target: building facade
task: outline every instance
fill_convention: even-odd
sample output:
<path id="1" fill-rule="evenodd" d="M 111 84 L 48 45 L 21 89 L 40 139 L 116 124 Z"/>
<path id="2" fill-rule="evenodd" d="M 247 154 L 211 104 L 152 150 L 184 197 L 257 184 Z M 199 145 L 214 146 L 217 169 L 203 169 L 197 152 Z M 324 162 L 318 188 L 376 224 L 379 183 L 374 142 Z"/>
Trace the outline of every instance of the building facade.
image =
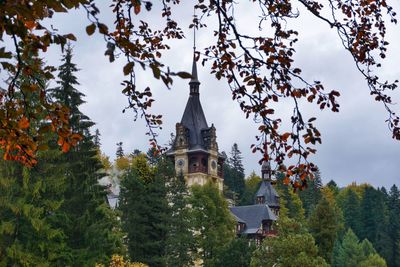
<path id="1" fill-rule="evenodd" d="M 255 196 L 253 205 L 237 206 L 229 207 L 236 221 L 236 232 L 238 236 L 244 236 L 248 238 L 253 239 L 259 244 L 266 236 L 274 236 L 277 234 L 275 222 L 279 215 L 280 206 L 279 201 L 279 196 L 273 186 L 273 180 L 272 171 L 269 162 L 264 162 L 261 169 L 261 174 L 262 180 Z"/>
<path id="2" fill-rule="evenodd" d="M 175 139 L 172 146 L 167 152 L 167 156 L 173 159 L 177 175 L 182 172 L 189 187 L 195 184 L 203 185 L 210 181 L 216 184 L 218 188 L 222 191 L 223 187 L 223 166 L 225 157 L 219 153 L 216 133 L 216 129 L 212 123 L 209 128 L 201 105 L 199 88 L 200 84 L 197 73 L 197 68 L 195 58 L 193 58 L 192 73 L 192 77 L 189 83 L 189 96 L 181 121 L 176 124 L 176 132 Z"/>

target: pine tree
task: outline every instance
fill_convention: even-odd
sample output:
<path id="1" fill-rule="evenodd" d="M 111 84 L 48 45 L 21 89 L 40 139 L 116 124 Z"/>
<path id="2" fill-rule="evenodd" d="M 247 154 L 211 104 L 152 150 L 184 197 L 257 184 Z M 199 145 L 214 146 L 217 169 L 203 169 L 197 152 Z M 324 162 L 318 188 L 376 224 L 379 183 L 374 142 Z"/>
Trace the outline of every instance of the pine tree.
<path id="1" fill-rule="evenodd" d="M 31 169 L 25 167 L 18 163 L 5 161 L 0 161 L 0 266 L 44 266 L 54 265 L 61 266 L 69 256 L 66 246 L 62 229 L 59 229 L 53 221 L 54 217 L 53 215 L 59 208 L 63 200 L 63 195 L 65 179 L 63 165 L 57 163 L 57 159 L 60 155 L 59 150 L 49 150 L 39 154 L 39 163 Z"/>
<path id="2" fill-rule="evenodd" d="M 360 239 L 368 239 L 374 246 L 378 251 L 384 258 L 389 259 L 390 255 L 390 250 L 388 250 L 388 243 L 390 243 L 390 232 L 388 232 L 389 216 L 386 202 L 386 195 L 381 191 L 374 188 L 371 186 L 365 188 L 364 196 L 361 202 L 361 228 Z"/>
<path id="3" fill-rule="evenodd" d="M 242 161 L 242 156 L 237 144 L 234 143 L 231 150 L 231 155 L 229 159 L 226 163 L 224 167 L 224 183 L 233 194 L 232 196 L 227 196 L 232 198 L 235 202 L 241 198 L 245 189 L 245 179 L 244 169 Z"/>
<path id="4" fill-rule="evenodd" d="M 168 225 L 165 250 L 166 266 L 170 267 L 179 266 L 185 267 L 186 266 L 193 266 L 193 257 L 195 250 L 195 246 L 193 236 L 193 225 L 190 207 L 189 206 L 189 194 L 183 174 L 181 173 L 175 177 L 170 175 L 168 181 L 168 192 L 167 199 L 170 206 Z M 159 162 L 165 166 L 163 172 L 165 176 L 166 173 L 173 174 L 174 165 L 168 164 L 167 167 L 165 162 Z"/>
<path id="5" fill-rule="evenodd" d="M 61 266 L 69 256 L 66 246 L 63 232 L 54 222 L 54 216 L 63 201 L 63 193 L 65 189 L 65 165 L 57 160 L 61 153 L 57 148 L 49 148 L 38 153 L 38 163 L 30 169 L 18 163 L 9 161 L 0 161 L 0 266 Z M 46 127 L 47 123 L 41 113 L 36 110 L 40 105 L 39 100 L 39 93 L 27 90 L 32 84 L 46 86 L 46 79 L 40 74 L 33 72 L 28 76 L 22 73 L 17 81 L 17 86 L 31 102 L 27 103 L 28 109 L 28 116 L 34 116 L 38 120 L 29 123 L 32 131 L 37 131 L 42 127 Z M 42 60 L 35 54 L 27 54 L 25 50 L 20 56 L 25 58 L 36 67 L 32 69 L 42 69 Z M 46 143 L 54 137 L 47 133 L 42 141 Z M 15 97 L 22 97 L 18 90 Z M 4 153 L 0 153 L 2 159 Z"/>
<path id="6" fill-rule="evenodd" d="M 125 240 L 130 258 L 147 264 L 156 267 L 165 265 L 165 243 L 168 221 L 168 204 L 166 196 L 167 192 L 166 188 L 165 177 L 151 167 L 149 165 L 144 155 L 136 156 L 132 161 L 132 165 L 125 173 L 121 179 L 121 189 L 119 197 L 119 207 L 121 214 L 122 227 L 127 236 Z"/>
<path id="7" fill-rule="evenodd" d="M 307 178 L 307 188 L 299 192 L 299 196 L 302 201 L 305 212 L 306 217 L 309 218 L 310 215 L 320 200 L 322 196 L 321 192 L 322 184 L 321 175 L 319 170 L 318 170 L 313 174 L 315 175 L 313 179 L 311 179 Z"/>
<path id="8" fill-rule="evenodd" d="M 97 129 L 96 128 L 94 137 L 93 141 L 95 146 L 96 146 L 99 150 L 101 145 L 100 141 L 100 137 L 101 135 L 99 129 Z"/>
<path id="9" fill-rule="evenodd" d="M 234 239 L 228 244 L 220 251 L 209 265 L 211 267 L 219 267 L 223 266 L 236 267 L 249 267 L 251 259 L 253 253 L 256 248 L 255 242 L 243 237 Z M 175 265 L 178 266 L 180 265 Z"/>
<path id="10" fill-rule="evenodd" d="M 325 259 L 327 263 L 331 263 L 333 250 L 335 242 L 338 236 L 338 233 L 342 226 L 341 217 L 342 219 L 341 211 L 337 205 L 333 197 L 326 196 L 333 193 L 328 188 L 324 189 L 324 194 L 316 207 L 311 214 L 309 221 L 309 229 L 315 240 L 315 241 L 319 248 L 319 255 Z"/>
<path id="11" fill-rule="evenodd" d="M 349 267 L 363 267 L 367 266 L 382 267 L 386 267 L 386 263 L 384 259 L 377 253 L 372 244 L 372 243 L 365 239 L 360 243 L 359 240 L 352 230 L 349 228 L 343 238 L 343 240 L 337 249 L 335 249 L 333 264 L 332 266 Z"/>
<path id="12" fill-rule="evenodd" d="M 391 250 L 391 254 L 388 262 L 388 266 L 393 267 L 400 266 L 400 215 L 399 217 L 400 211 L 400 194 L 399 190 L 396 185 L 393 185 L 389 192 L 388 206 L 389 214 L 389 225 L 390 241 L 389 246 Z"/>
<path id="13" fill-rule="evenodd" d="M 71 252 L 71 262 L 65 265 L 86 266 L 92 266 L 97 262 L 107 262 L 113 253 L 121 253 L 122 246 L 117 217 L 107 204 L 106 188 L 97 182 L 105 175 L 100 171 L 103 167 L 97 155 L 99 151 L 93 142 L 93 137 L 90 133 L 90 127 L 95 124 L 78 109 L 84 102 L 84 95 L 75 88 L 79 84 L 75 75 L 78 70 L 76 66 L 72 61 L 72 47 L 68 46 L 62 59 L 63 63 L 59 68 L 58 86 L 50 91 L 54 99 L 70 109 L 70 125 L 74 132 L 79 133 L 82 138 L 76 146 L 59 158 L 61 162 L 67 162 L 65 199 L 55 215 L 58 226 L 64 231 L 67 244 Z"/>
<path id="14" fill-rule="evenodd" d="M 335 181 L 331 180 L 326 184 L 327 188 L 328 186 L 334 194 L 336 197 L 339 192 L 339 188 L 336 183 Z"/>
<path id="15" fill-rule="evenodd" d="M 359 240 L 352 230 L 350 229 L 349 228 L 343 238 L 340 248 L 336 257 L 335 263 L 339 266 L 346 267 L 356 267 L 360 261 L 361 262 L 364 258 L 363 251 L 360 245 L 359 244 Z"/>
<path id="16" fill-rule="evenodd" d="M 305 213 L 302 202 L 299 196 L 293 189 L 291 186 L 285 185 L 283 183 L 283 175 L 279 172 L 276 177 L 277 177 L 277 182 L 275 187 L 280 197 L 280 214 L 284 215 L 301 223 L 305 223 Z"/>
<path id="17" fill-rule="evenodd" d="M 357 194 L 354 190 L 350 188 L 347 188 L 339 194 L 344 196 L 343 197 L 338 203 L 342 210 L 346 228 L 351 228 L 357 236 L 361 234 L 361 216 L 360 199 Z"/>
<path id="18" fill-rule="evenodd" d="M 117 145 L 117 148 L 116 153 L 117 159 L 120 158 L 124 157 L 124 151 L 122 146 L 123 144 L 123 142 L 119 142 L 115 145 Z"/>
<path id="19" fill-rule="evenodd" d="M 192 208 L 193 223 L 195 236 L 196 246 L 198 250 L 199 259 L 203 260 L 205 266 L 209 266 L 224 247 L 227 244 L 234 239 L 234 231 L 235 223 L 229 210 L 227 202 L 221 194 L 216 186 L 210 183 L 208 183 L 203 186 L 197 185 L 192 186 L 191 189 L 190 205 Z"/>

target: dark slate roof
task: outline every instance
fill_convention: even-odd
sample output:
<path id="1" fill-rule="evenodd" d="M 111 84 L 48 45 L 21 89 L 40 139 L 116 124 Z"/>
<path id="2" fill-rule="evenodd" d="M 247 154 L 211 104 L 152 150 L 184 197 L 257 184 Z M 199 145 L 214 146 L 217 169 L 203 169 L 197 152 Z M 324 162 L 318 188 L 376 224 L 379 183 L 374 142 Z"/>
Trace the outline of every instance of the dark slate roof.
<path id="1" fill-rule="evenodd" d="M 205 116 L 200 102 L 199 95 L 190 95 L 183 115 L 181 121 L 181 122 L 189 131 L 189 146 L 191 149 L 198 148 L 203 148 L 203 139 L 201 134 L 201 130 L 208 128 Z"/>
<path id="2" fill-rule="evenodd" d="M 277 218 L 267 205 L 263 204 L 256 204 L 258 205 L 238 206 L 230 207 L 230 210 L 233 214 L 235 218 L 238 218 L 246 223 L 246 229 L 245 233 L 252 233 L 260 228 L 262 224 L 262 221 L 267 220 L 277 221 Z"/>
<path id="3" fill-rule="evenodd" d="M 200 102 L 199 91 L 199 87 L 200 83 L 198 80 L 197 72 L 197 68 L 195 58 L 193 58 L 192 73 L 192 78 L 189 83 L 190 87 L 190 93 L 189 97 L 184 113 L 182 117 L 181 122 L 189 131 L 189 149 L 193 149 L 204 148 L 203 139 L 201 131 L 208 128 L 207 122 Z"/>
<path id="4" fill-rule="evenodd" d="M 275 189 L 272 185 L 270 181 L 264 180 L 261 183 L 259 188 L 256 194 L 256 197 L 259 197 L 264 196 L 265 204 L 267 204 L 269 206 L 278 207 L 279 205 L 279 196 Z"/>

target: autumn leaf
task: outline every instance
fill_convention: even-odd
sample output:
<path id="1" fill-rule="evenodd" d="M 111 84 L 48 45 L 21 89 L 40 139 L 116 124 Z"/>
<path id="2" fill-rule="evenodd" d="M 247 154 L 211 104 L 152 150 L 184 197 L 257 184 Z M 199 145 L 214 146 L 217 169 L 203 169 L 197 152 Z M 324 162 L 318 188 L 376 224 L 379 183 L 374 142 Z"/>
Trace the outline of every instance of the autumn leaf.
<path id="1" fill-rule="evenodd" d="M 86 29 L 86 31 L 89 36 L 93 34 L 96 28 L 96 26 L 93 22 L 92 24 L 87 26 Z"/>
<path id="2" fill-rule="evenodd" d="M 19 121 L 18 124 L 19 128 L 24 129 L 28 128 L 30 124 L 28 119 L 26 117 L 22 117 Z"/>
<path id="3" fill-rule="evenodd" d="M 140 3 L 137 3 L 134 7 L 134 12 L 136 15 L 140 13 L 141 9 L 141 7 Z"/>
<path id="4" fill-rule="evenodd" d="M 37 24 L 35 21 L 26 21 L 25 23 L 25 27 L 29 29 L 31 31 L 36 28 Z"/>

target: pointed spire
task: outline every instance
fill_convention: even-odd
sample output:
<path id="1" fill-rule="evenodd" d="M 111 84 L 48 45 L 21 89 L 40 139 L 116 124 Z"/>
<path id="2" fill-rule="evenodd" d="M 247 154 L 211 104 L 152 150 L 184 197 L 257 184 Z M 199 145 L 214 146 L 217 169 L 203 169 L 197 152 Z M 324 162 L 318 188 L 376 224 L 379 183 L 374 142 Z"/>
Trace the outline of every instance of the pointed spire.
<path id="1" fill-rule="evenodd" d="M 190 83 L 189 81 L 190 89 L 190 95 L 199 95 L 199 87 L 200 83 L 198 79 L 197 69 L 196 56 L 196 25 L 194 25 L 193 28 L 193 54 L 192 73 L 192 77 Z M 194 20 L 198 19 L 197 18 L 195 12 L 195 8 L 194 10 Z"/>
<path id="2" fill-rule="evenodd" d="M 195 53 L 193 56 L 192 72 L 192 77 L 190 83 L 200 83 L 198 79 L 197 68 L 196 60 L 195 57 Z"/>

